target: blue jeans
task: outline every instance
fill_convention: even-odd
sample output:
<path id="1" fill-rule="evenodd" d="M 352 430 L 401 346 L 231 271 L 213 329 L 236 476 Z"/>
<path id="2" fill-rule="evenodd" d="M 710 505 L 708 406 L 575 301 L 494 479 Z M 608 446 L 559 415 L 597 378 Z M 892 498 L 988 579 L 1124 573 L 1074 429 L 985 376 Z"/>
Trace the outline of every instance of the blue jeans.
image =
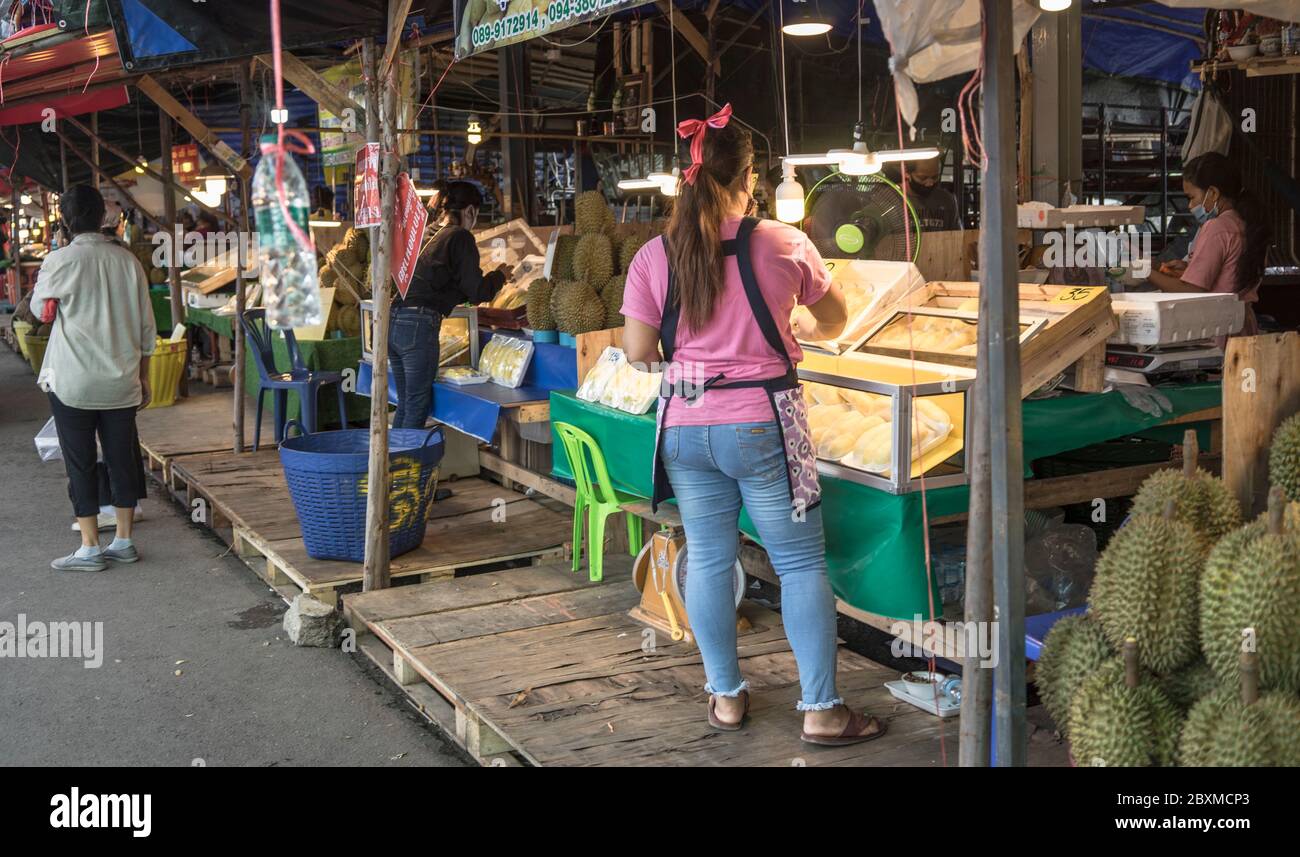
<path id="1" fill-rule="evenodd" d="M 837 643 L 835 602 L 827 576 L 821 508 L 807 510 L 800 521 L 792 510 L 780 433 L 775 422 L 755 423 L 671 427 L 664 430 L 660 454 L 678 502 L 689 549 L 686 601 L 689 620 L 703 657 L 708 692 L 733 697 L 748 686 L 739 672 L 733 587 L 734 569 L 738 548 L 738 521 L 742 502 L 780 579 L 784 627 L 797 662 L 802 690 L 798 710 L 823 710 L 841 703 L 835 684 Z"/>
<path id="2" fill-rule="evenodd" d="M 439 358 L 439 336 L 441 317 L 435 310 L 422 308 L 394 307 L 390 318 L 388 356 L 396 388 L 398 403 L 392 428 L 422 428 L 431 411 L 433 392 L 432 385 L 436 376 Z"/>

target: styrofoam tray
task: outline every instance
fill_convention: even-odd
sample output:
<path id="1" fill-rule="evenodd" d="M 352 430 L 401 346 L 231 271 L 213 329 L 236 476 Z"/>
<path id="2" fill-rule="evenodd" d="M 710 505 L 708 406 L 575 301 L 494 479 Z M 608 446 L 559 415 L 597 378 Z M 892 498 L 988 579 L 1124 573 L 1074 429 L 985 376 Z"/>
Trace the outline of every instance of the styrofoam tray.
<path id="1" fill-rule="evenodd" d="M 1112 307 L 1119 323 L 1118 331 L 1107 340 L 1112 344 L 1142 346 L 1170 345 L 1209 339 L 1238 333 L 1244 325 L 1245 304 L 1232 294 L 1175 294 L 1159 292 L 1116 293 L 1112 298 Z"/>
<path id="2" fill-rule="evenodd" d="M 883 683 L 885 687 L 897 699 L 911 704 L 926 712 L 945 718 L 959 715 L 961 707 L 959 703 L 941 694 L 937 708 L 934 699 L 922 699 L 909 693 L 900 679 Z"/>

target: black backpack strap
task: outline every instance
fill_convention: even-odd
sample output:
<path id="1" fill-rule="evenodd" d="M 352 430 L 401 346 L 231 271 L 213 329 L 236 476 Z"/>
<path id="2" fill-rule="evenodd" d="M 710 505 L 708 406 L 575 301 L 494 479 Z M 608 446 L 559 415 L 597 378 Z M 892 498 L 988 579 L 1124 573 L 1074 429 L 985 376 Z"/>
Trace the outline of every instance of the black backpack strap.
<path id="1" fill-rule="evenodd" d="M 788 366 L 792 368 L 788 351 L 782 339 L 774 318 L 760 288 L 754 271 L 751 252 L 751 237 L 758 224 L 758 219 L 748 217 L 743 219 L 737 233 L 736 243 L 739 272 L 751 310 L 766 341 Z"/>

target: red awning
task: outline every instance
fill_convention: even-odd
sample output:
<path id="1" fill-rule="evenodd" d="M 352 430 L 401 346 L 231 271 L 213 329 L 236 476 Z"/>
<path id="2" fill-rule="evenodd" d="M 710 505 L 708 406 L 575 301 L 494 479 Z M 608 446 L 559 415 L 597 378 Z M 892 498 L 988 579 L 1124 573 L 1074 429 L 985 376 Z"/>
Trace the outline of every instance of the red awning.
<path id="1" fill-rule="evenodd" d="M 0 126 L 21 125 L 41 122 L 51 116 L 59 118 L 113 109 L 129 103 L 129 93 L 125 86 L 115 85 L 90 90 L 83 94 L 78 92 L 46 100 L 29 100 L 11 107 L 0 107 Z M 45 110 L 53 108 L 53 114 L 47 114 Z"/>

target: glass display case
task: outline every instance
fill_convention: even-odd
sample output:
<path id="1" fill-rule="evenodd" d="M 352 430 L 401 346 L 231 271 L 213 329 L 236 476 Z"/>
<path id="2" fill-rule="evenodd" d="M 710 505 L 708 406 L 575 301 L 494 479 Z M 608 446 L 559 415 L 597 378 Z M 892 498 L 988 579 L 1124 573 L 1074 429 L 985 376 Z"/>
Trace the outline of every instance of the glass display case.
<path id="1" fill-rule="evenodd" d="M 807 355 L 798 370 L 808 408 L 809 424 L 817 450 L 819 472 L 898 494 L 919 490 L 923 480 L 927 489 L 966 484 L 967 478 L 963 453 L 966 434 L 967 397 L 974 379 L 972 370 L 876 355 Z"/>
<path id="2" fill-rule="evenodd" d="M 454 309 L 449 317 L 443 319 L 439 340 L 439 366 L 446 366 L 466 363 L 465 357 L 468 353 L 468 365 L 478 369 L 479 362 L 480 340 L 477 307 L 461 306 Z M 369 300 L 360 302 L 362 353 L 362 360 L 373 365 L 373 336 L 374 302 Z"/>

